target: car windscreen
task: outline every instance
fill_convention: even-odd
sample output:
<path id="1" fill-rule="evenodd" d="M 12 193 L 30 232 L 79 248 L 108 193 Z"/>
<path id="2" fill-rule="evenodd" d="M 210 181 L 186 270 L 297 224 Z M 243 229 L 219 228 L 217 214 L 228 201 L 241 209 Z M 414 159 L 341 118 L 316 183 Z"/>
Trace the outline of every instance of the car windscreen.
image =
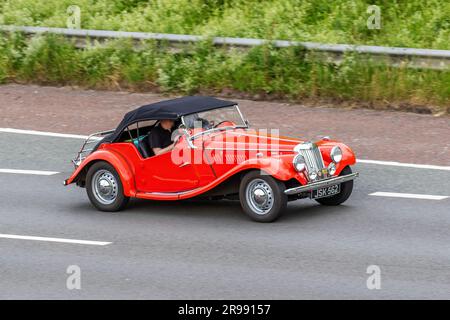
<path id="1" fill-rule="evenodd" d="M 186 127 L 190 129 L 202 127 L 205 129 L 212 128 L 225 122 L 227 126 L 235 126 L 239 127 L 247 125 L 246 124 L 239 111 L 236 105 L 231 107 L 227 107 L 215 109 L 203 112 L 187 115 L 183 117 L 183 122 Z"/>

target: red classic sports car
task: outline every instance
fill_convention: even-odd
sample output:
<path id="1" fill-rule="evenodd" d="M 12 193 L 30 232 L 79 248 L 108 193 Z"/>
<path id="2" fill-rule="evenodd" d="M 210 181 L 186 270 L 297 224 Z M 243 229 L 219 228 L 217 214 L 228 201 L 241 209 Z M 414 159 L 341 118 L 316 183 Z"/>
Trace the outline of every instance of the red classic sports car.
<path id="1" fill-rule="evenodd" d="M 355 155 L 349 147 L 326 137 L 319 141 L 313 142 L 279 136 L 275 130 L 252 130 L 235 102 L 221 100 L 210 97 L 192 96 L 165 101 L 143 106 L 126 114 L 116 129 L 91 135 L 85 142 L 74 161 L 75 170 L 69 179 L 64 181 L 65 186 L 73 183 L 86 188 L 89 199 L 96 208 L 103 211 L 117 211 L 123 209 L 131 198 L 159 200 L 178 200 L 199 197 L 211 199 L 239 199 L 245 213 L 255 220 L 261 222 L 270 222 L 278 218 L 285 208 L 288 201 L 306 198 L 313 199 L 323 205 L 338 205 L 347 200 L 352 192 L 354 179 L 359 173 L 353 173 L 350 166 L 355 164 Z M 150 145 L 152 129 L 166 119 L 173 120 L 172 139 L 174 143 L 170 151 L 156 155 Z"/>

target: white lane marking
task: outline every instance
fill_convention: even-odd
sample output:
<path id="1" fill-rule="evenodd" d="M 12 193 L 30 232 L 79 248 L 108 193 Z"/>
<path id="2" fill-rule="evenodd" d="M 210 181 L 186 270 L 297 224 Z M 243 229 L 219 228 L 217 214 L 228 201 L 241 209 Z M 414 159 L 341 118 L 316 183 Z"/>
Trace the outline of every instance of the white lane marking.
<path id="1" fill-rule="evenodd" d="M 57 174 L 60 172 L 53 171 L 49 171 L 31 170 L 27 170 L 9 169 L 1 169 L 0 167 L 0 173 L 20 174 L 35 175 L 41 175 L 48 176 Z"/>
<path id="2" fill-rule="evenodd" d="M 73 244 L 94 245 L 103 246 L 111 244 L 112 242 L 93 241 L 85 240 L 68 239 L 60 238 L 41 237 L 31 236 L 14 235 L 10 234 L 0 234 L 0 238 L 13 239 L 24 240 L 41 241 L 50 242 L 69 243 Z"/>
<path id="3" fill-rule="evenodd" d="M 421 169 L 441 170 L 450 171 L 450 166 L 444 166 L 432 165 L 420 164 L 404 163 L 392 161 L 369 160 L 367 159 L 357 159 L 357 163 L 373 164 L 380 165 L 390 166 L 405 167 Z M 82 139 L 86 139 L 89 137 L 84 135 L 71 134 L 67 134 L 48 132 L 31 130 L 27 130 L 8 128 L 0 128 L 0 132 L 36 135 L 54 137 L 69 138 Z"/>
<path id="4" fill-rule="evenodd" d="M 402 193 L 382 192 L 376 192 L 374 193 L 368 194 L 372 196 L 386 197 L 407 198 L 414 199 L 435 200 L 443 200 L 449 198 L 450 198 L 449 196 L 430 195 L 422 194 L 416 194 Z"/>
<path id="5" fill-rule="evenodd" d="M 82 139 L 86 139 L 89 137 L 84 135 L 70 134 L 66 134 L 49 132 L 30 130 L 25 130 L 9 128 L 0 128 L 0 132 L 7 133 L 14 133 L 21 134 L 36 135 L 43 136 L 56 137 L 67 138 Z"/>
<path id="6" fill-rule="evenodd" d="M 390 166 L 405 167 L 421 169 L 441 170 L 450 171 L 450 166 L 441 166 L 433 165 L 419 164 L 403 163 L 391 161 L 365 160 L 367 159 L 359 159 L 358 158 L 357 163 L 361 163 L 372 164 Z"/>

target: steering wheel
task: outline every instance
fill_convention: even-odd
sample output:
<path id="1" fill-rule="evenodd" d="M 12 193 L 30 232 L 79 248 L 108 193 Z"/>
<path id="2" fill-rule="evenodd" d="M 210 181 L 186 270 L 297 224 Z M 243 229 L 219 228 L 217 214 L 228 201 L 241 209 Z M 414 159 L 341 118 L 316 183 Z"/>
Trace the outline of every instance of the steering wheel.
<path id="1" fill-rule="evenodd" d="M 223 120 L 225 121 L 222 121 L 212 127 L 215 128 L 216 128 L 220 125 L 224 123 L 228 123 L 227 122 L 231 124 L 231 125 L 235 125 L 235 123 L 231 121 L 227 120 Z"/>

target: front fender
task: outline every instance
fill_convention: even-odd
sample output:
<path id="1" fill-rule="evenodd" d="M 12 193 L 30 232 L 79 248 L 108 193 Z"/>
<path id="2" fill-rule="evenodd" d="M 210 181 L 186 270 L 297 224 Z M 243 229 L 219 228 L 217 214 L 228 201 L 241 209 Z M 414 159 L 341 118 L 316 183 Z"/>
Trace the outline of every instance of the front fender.
<path id="1" fill-rule="evenodd" d="M 340 144 L 339 146 L 341 147 L 343 154 L 343 158 L 339 164 L 337 168 L 336 176 L 337 175 L 339 175 L 344 168 L 348 166 L 351 166 L 356 164 L 356 157 L 352 149 L 346 145 L 344 144 Z"/>
<path id="2" fill-rule="evenodd" d="M 133 168 L 129 165 L 125 158 L 117 152 L 110 150 L 97 150 L 88 156 L 81 164 L 73 173 L 69 178 L 65 180 L 64 184 L 67 185 L 85 179 L 87 172 L 92 164 L 99 161 L 103 161 L 107 162 L 114 167 L 117 172 L 118 173 L 122 183 L 124 191 L 124 195 L 130 197 L 134 197 L 136 193 Z"/>
<path id="3" fill-rule="evenodd" d="M 292 164 L 294 154 L 283 154 L 273 157 L 266 157 L 255 160 L 255 159 L 245 162 L 236 168 L 234 168 L 238 171 L 249 169 L 258 169 L 268 174 L 281 181 L 287 181 L 291 179 L 295 179 L 303 185 L 309 183 L 307 178 L 304 173 L 300 173 L 295 170 Z M 354 165 L 356 162 L 356 157 L 351 148 L 344 144 L 336 141 L 326 143 L 318 143 L 323 158 L 324 164 L 327 168 L 332 161 L 330 157 L 331 148 L 337 145 L 342 149 L 343 156 L 342 159 L 336 167 L 336 172 L 333 176 L 338 176 L 345 167 Z"/>
<path id="4" fill-rule="evenodd" d="M 338 176 L 345 167 L 354 165 L 356 162 L 356 157 L 353 151 L 350 147 L 343 143 L 336 141 L 321 141 L 317 143 L 322 154 L 323 159 L 326 166 L 327 166 L 332 162 L 330 155 L 331 149 L 335 146 L 339 146 L 342 151 L 342 159 L 336 167 L 336 171 L 335 175 Z"/>

